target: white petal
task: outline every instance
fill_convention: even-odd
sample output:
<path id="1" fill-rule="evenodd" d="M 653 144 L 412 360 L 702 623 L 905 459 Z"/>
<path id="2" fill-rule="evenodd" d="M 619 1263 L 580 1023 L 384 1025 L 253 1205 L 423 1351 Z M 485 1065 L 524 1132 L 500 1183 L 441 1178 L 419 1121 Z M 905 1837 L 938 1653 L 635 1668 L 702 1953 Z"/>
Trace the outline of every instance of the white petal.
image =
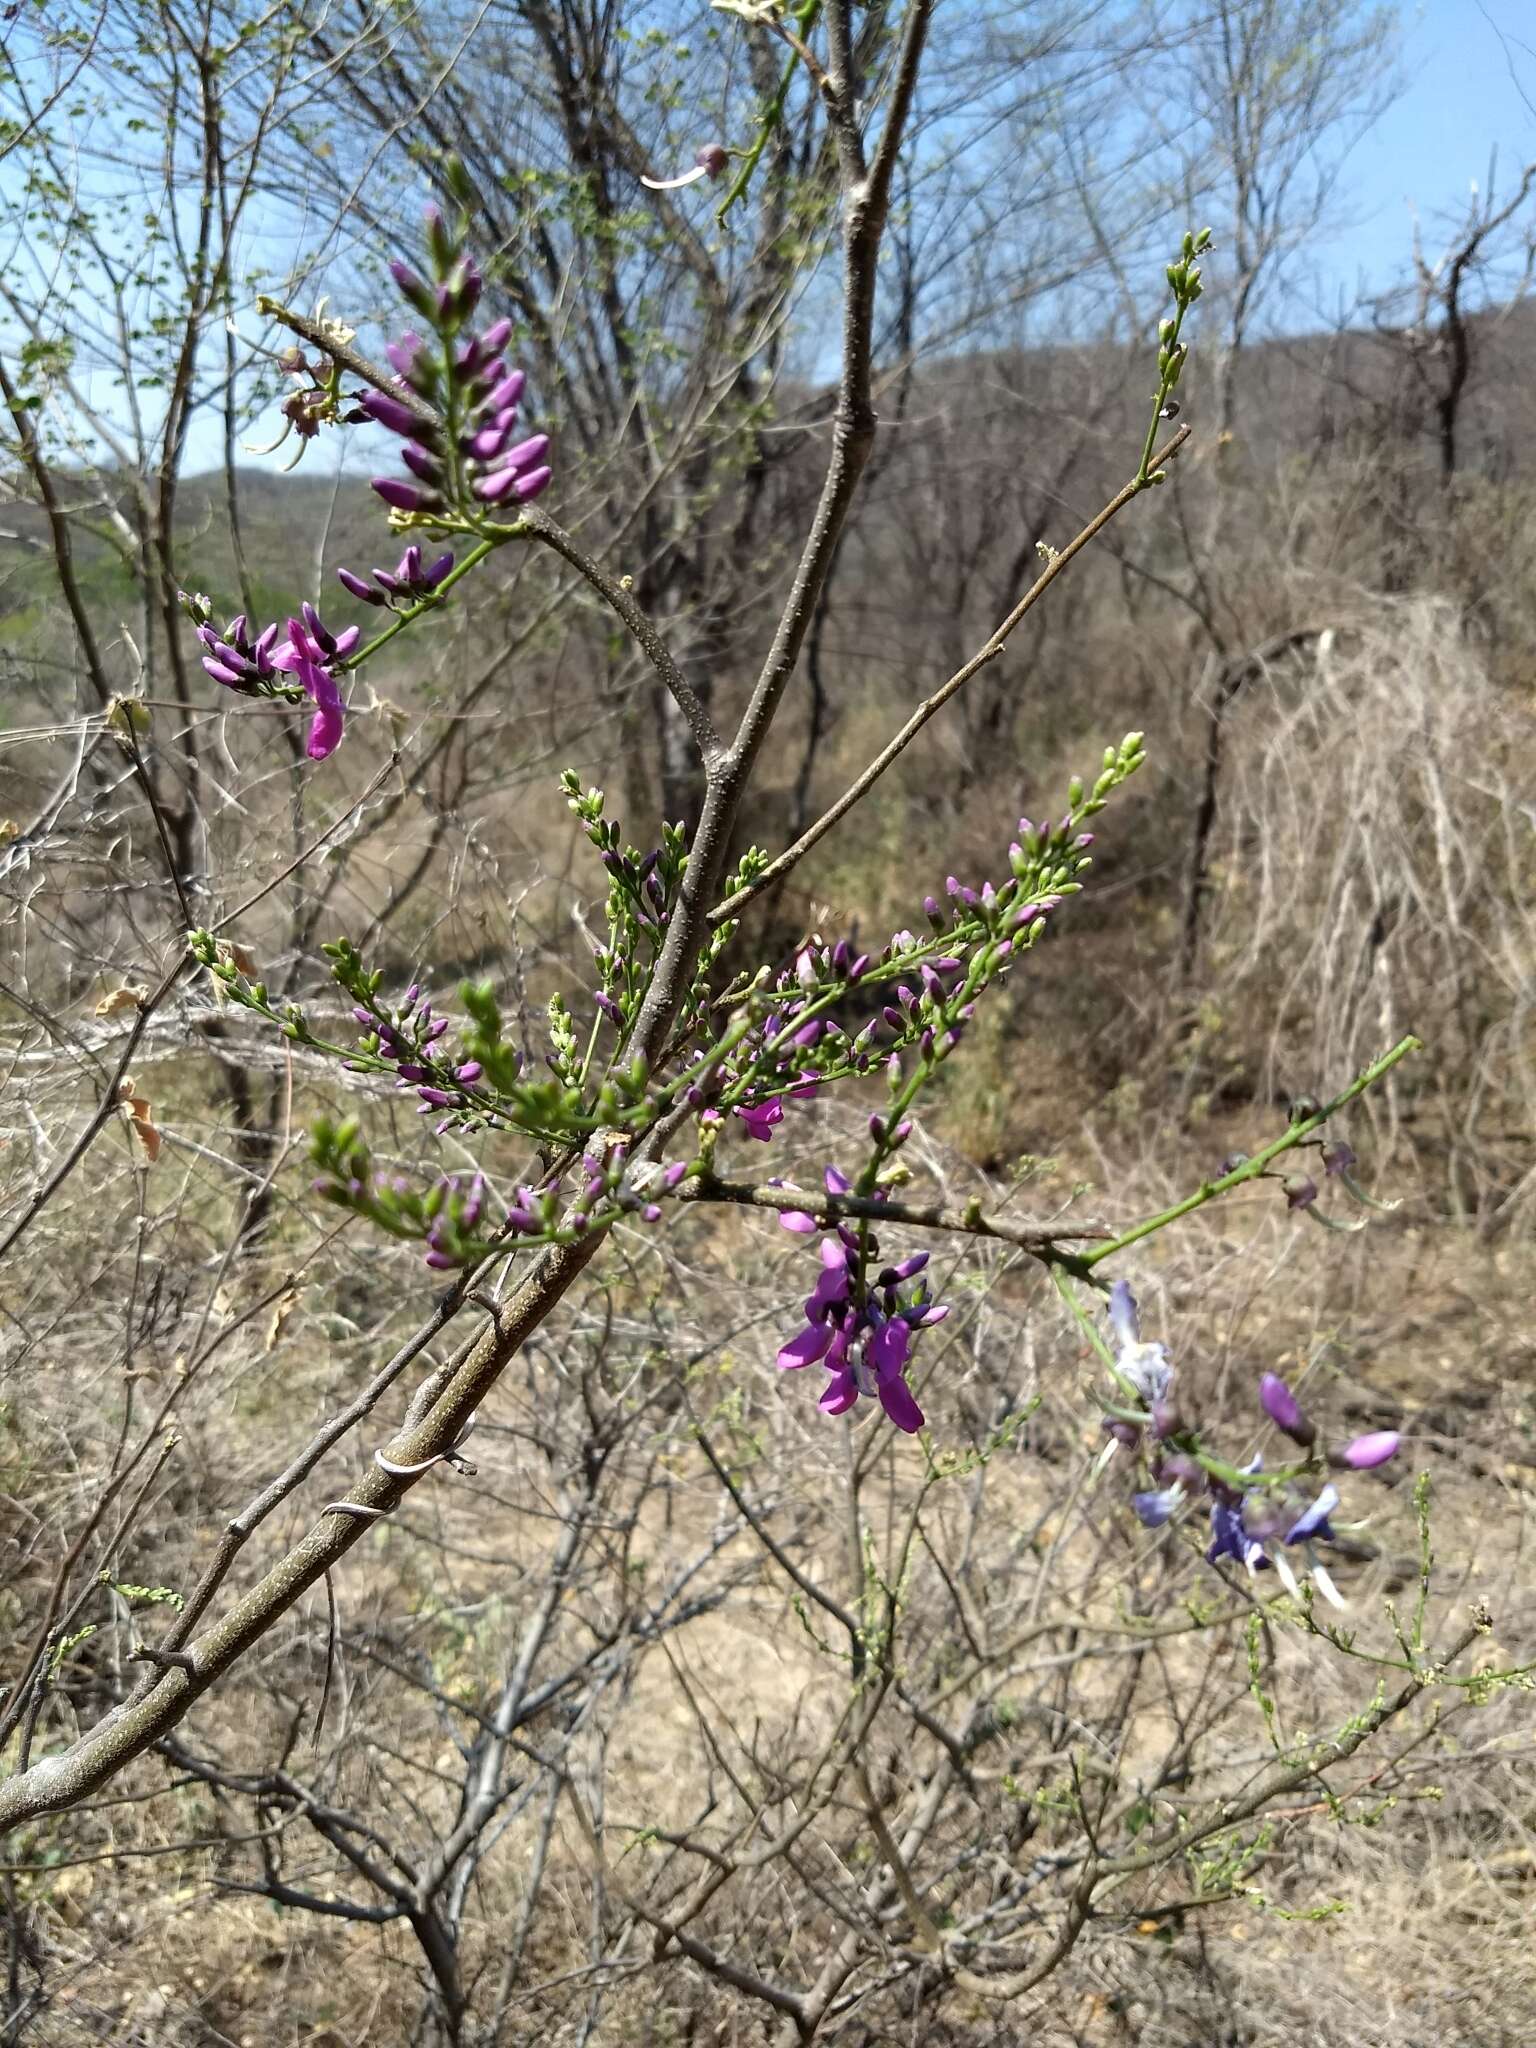
<path id="1" fill-rule="evenodd" d="M 1332 1606 L 1341 1611 L 1347 1611 L 1348 1603 L 1339 1593 L 1329 1574 L 1323 1566 L 1315 1564 L 1311 1567 L 1311 1574 L 1318 1589 Z"/>
<path id="2" fill-rule="evenodd" d="M 1277 1550 L 1272 1560 L 1277 1573 L 1289 1594 L 1299 1602 L 1302 1598 L 1300 1585 L 1286 1558 L 1281 1551 Z"/>
<path id="3" fill-rule="evenodd" d="M 640 179 L 641 186 L 654 191 L 668 191 L 683 188 L 709 176 L 708 167 L 700 165 L 676 177 L 665 180 L 656 180 L 644 175 Z"/>
<path id="4" fill-rule="evenodd" d="M 1096 1457 L 1089 1475 L 1089 1484 L 1096 1483 L 1119 1448 L 1118 1441 L 1111 1436 Z"/>

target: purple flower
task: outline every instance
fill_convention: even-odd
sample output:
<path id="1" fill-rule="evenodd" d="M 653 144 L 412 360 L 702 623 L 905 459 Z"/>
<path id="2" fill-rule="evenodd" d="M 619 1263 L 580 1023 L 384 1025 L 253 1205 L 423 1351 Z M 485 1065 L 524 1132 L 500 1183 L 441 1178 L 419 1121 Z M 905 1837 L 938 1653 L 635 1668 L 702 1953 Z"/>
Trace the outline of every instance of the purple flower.
<path id="1" fill-rule="evenodd" d="M 1256 1484 L 1237 1493 L 1225 1486 L 1214 1494 L 1211 1511 L 1212 1540 L 1206 1554 L 1210 1563 L 1228 1556 L 1243 1565 L 1250 1575 L 1272 1566 L 1292 1597 L 1301 1598 L 1301 1586 L 1284 1552 L 1288 1547 L 1307 1546 L 1309 1572 L 1320 1592 L 1333 1606 L 1345 1606 L 1330 1576 L 1310 1550 L 1314 1541 L 1334 1541 L 1329 1517 L 1339 1503 L 1338 1490 L 1326 1485 L 1313 1501 L 1299 1509 L 1280 1492 Z M 1245 1472 L 1255 1476 L 1261 1469 L 1261 1460 L 1255 1459 Z"/>
<path id="2" fill-rule="evenodd" d="M 762 1142 L 770 1142 L 773 1129 L 783 1120 L 783 1106 L 780 1097 L 771 1097 L 762 1102 L 738 1106 L 734 1112 L 746 1127 L 747 1135 Z"/>
<path id="3" fill-rule="evenodd" d="M 899 1319 L 883 1323 L 864 1339 L 862 1356 L 853 1356 L 846 1339 L 836 1364 L 828 1357 L 831 1376 L 818 1404 L 823 1413 L 838 1415 L 853 1409 L 861 1395 L 877 1398 L 885 1414 L 903 1433 L 914 1434 L 923 1427 L 924 1417 L 905 1380 L 904 1371 L 911 1336 L 910 1325 Z"/>
<path id="4" fill-rule="evenodd" d="M 859 1239 L 853 1231 L 841 1226 L 838 1234 L 823 1237 L 820 1247 L 821 1275 L 805 1306 L 806 1325 L 781 1348 L 776 1361 L 781 1370 L 797 1369 L 824 1360 L 829 1377 L 818 1404 L 823 1413 L 836 1416 L 850 1411 L 861 1397 L 875 1398 L 894 1425 L 910 1435 L 923 1427 L 923 1415 L 906 1381 L 906 1367 L 917 1331 L 946 1316 L 947 1308 L 928 1301 L 921 1282 L 904 1302 L 900 1290 L 926 1263 L 926 1254 L 915 1254 L 881 1273 L 872 1290 L 858 1291 Z M 825 1174 L 830 1193 L 845 1192 L 848 1183 L 830 1166 Z"/>
<path id="5" fill-rule="evenodd" d="M 245 695 L 286 694 L 273 656 L 280 629 L 274 622 L 252 640 L 245 614 L 239 614 L 221 634 L 209 622 L 197 625 L 196 634 L 205 651 L 201 661 L 206 672 L 216 681 Z"/>
<path id="6" fill-rule="evenodd" d="M 799 1369 L 818 1361 L 826 1355 L 838 1333 L 829 1320 L 819 1323 L 809 1323 L 779 1350 L 776 1362 L 780 1370 Z"/>
<path id="7" fill-rule="evenodd" d="M 1138 1396 L 1148 1409 L 1165 1398 L 1175 1376 L 1163 1343 L 1141 1342 L 1138 1306 L 1128 1283 L 1120 1279 L 1110 1290 L 1109 1319 L 1117 1341 L 1116 1372 Z"/>
<path id="8" fill-rule="evenodd" d="M 273 667 L 296 675 L 317 709 L 307 738 L 306 751 L 312 759 L 325 759 L 339 744 L 343 734 L 344 708 L 335 673 L 356 645 L 360 635 L 356 626 L 334 636 L 325 628 L 313 606 L 304 605 L 302 619 L 288 619 L 288 639 L 271 653 Z"/>
<path id="9" fill-rule="evenodd" d="M 1291 1525 L 1284 1537 L 1286 1545 L 1294 1545 L 1314 1537 L 1332 1542 L 1333 1536 L 1328 1517 L 1339 1504 L 1340 1498 L 1337 1488 L 1330 1484 L 1325 1486 L 1316 1498 Z"/>
<path id="10" fill-rule="evenodd" d="M 1213 1499 L 1211 1510 L 1212 1540 L 1206 1554 L 1208 1562 L 1215 1563 L 1224 1557 L 1230 1557 L 1245 1566 L 1251 1573 L 1269 1564 L 1262 1544 L 1249 1533 L 1244 1520 L 1244 1503 L 1247 1497 L 1241 1496 L 1235 1500 L 1218 1497 Z"/>
<path id="11" fill-rule="evenodd" d="M 1176 1482 L 1163 1490 L 1138 1492 L 1132 1496 L 1132 1506 L 1139 1519 L 1149 1528 L 1163 1526 L 1168 1522 L 1186 1496 L 1184 1487 Z"/>

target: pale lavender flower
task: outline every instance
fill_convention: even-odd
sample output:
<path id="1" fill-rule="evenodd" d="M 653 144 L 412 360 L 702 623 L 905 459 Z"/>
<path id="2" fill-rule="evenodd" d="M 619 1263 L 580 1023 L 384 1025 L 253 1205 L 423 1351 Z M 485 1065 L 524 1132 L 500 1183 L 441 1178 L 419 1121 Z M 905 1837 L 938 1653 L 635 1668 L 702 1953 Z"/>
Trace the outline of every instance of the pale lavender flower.
<path id="1" fill-rule="evenodd" d="M 1148 1408 L 1165 1399 L 1174 1376 L 1165 1344 L 1141 1341 L 1138 1307 L 1129 1284 L 1121 1279 L 1110 1288 L 1109 1319 L 1117 1341 L 1115 1364 L 1116 1371 Z"/>

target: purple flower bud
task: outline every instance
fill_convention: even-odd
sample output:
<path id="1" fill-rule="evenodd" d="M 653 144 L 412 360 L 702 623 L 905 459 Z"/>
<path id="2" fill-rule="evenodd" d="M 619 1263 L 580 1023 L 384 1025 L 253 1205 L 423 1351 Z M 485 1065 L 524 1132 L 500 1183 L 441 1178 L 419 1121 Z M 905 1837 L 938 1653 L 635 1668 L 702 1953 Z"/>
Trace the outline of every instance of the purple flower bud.
<path id="1" fill-rule="evenodd" d="M 697 167 L 704 170 L 711 179 L 718 178 L 729 164 L 729 153 L 725 146 L 718 143 L 712 143 L 703 146 L 696 152 L 695 163 Z"/>
<path id="2" fill-rule="evenodd" d="M 439 458 L 424 446 L 414 441 L 406 444 L 400 451 L 401 457 L 407 468 L 422 481 L 435 485 L 441 481 L 442 469 Z"/>
<path id="3" fill-rule="evenodd" d="M 417 310 L 426 311 L 433 305 L 432 298 L 422 280 L 403 261 L 395 260 L 389 264 L 390 273 L 401 293 Z"/>
<path id="4" fill-rule="evenodd" d="M 503 317 L 488 327 L 480 337 L 479 346 L 485 358 L 489 359 L 497 355 L 509 339 L 513 330 L 513 323 L 510 318 Z"/>
<path id="5" fill-rule="evenodd" d="M 1358 1470 L 1373 1468 L 1389 1461 L 1399 1451 L 1401 1440 L 1399 1433 L 1394 1431 L 1379 1431 L 1358 1436 L 1331 1454 L 1330 1461 L 1336 1465 Z"/>
<path id="6" fill-rule="evenodd" d="M 1157 1441 L 1161 1442 L 1172 1436 L 1183 1433 L 1185 1426 L 1183 1418 L 1176 1406 L 1165 1399 L 1154 1399 L 1151 1405 L 1151 1435 Z"/>
<path id="7" fill-rule="evenodd" d="M 1305 1415 L 1286 1383 L 1275 1374 L 1267 1372 L 1260 1377 L 1260 1402 L 1272 1422 L 1294 1441 L 1304 1447 L 1310 1447 L 1317 1437 L 1315 1428 Z"/>
<path id="8" fill-rule="evenodd" d="M 429 495 L 395 478 L 373 478 L 370 487 L 392 508 L 409 513 L 420 511 L 427 506 Z"/>
<path id="9" fill-rule="evenodd" d="M 892 1286 L 915 1277 L 925 1269 L 931 1257 L 928 1252 L 917 1252 L 909 1255 L 881 1274 L 878 1284 L 882 1286 Z"/>
<path id="10" fill-rule="evenodd" d="M 477 461 L 488 462 L 500 456 L 508 438 L 509 429 L 495 426 L 481 429 L 465 438 L 462 444 L 466 452 Z"/>
<path id="11" fill-rule="evenodd" d="M 522 441 L 509 450 L 504 458 L 506 465 L 519 471 L 525 471 L 538 465 L 549 448 L 549 438 L 547 434 L 537 434 Z"/>
<path id="12" fill-rule="evenodd" d="M 1325 1148 L 1321 1156 L 1326 1175 L 1336 1176 L 1348 1173 L 1357 1163 L 1356 1155 L 1345 1141 L 1338 1141 Z"/>
<path id="13" fill-rule="evenodd" d="M 399 399 L 384 392 L 370 391 L 362 395 L 361 405 L 376 422 L 402 438 L 414 437 L 422 431 L 421 425 L 413 411 Z"/>
<path id="14" fill-rule="evenodd" d="M 1294 1210 L 1303 1209 L 1310 1206 L 1316 1201 L 1319 1191 L 1315 1182 L 1310 1176 L 1300 1174 L 1287 1177 L 1283 1184 L 1288 1208 Z"/>
<path id="15" fill-rule="evenodd" d="M 510 496 L 515 497 L 518 478 L 516 470 L 512 468 L 504 468 L 488 476 L 476 480 L 473 486 L 475 496 L 489 504 L 499 504 Z"/>
<path id="16" fill-rule="evenodd" d="M 473 1083 L 481 1077 L 483 1070 L 481 1063 L 470 1059 L 455 1069 L 455 1078 L 462 1082 Z"/>
<path id="17" fill-rule="evenodd" d="M 396 341 L 386 344 L 385 355 L 392 368 L 403 378 L 410 379 L 417 364 L 418 357 L 423 347 L 422 337 L 409 329 Z"/>
<path id="18" fill-rule="evenodd" d="M 1202 1492 L 1206 1485 L 1206 1474 L 1196 1458 L 1188 1454 L 1176 1452 L 1159 1458 L 1154 1471 L 1160 1483 L 1167 1484 L 1180 1483 L 1189 1491 Z"/>
<path id="19" fill-rule="evenodd" d="M 337 569 L 337 576 L 340 583 L 354 598 L 374 606 L 383 605 L 384 598 L 380 591 L 350 570 L 343 567 Z"/>
<path id="20" fill-rule="evenodd" d="M 516 407 L 521 397 L 526 381 L 526 373 L 521 370 L 514 370 L 492 388 L 485 401 L 485 409 L 492 413 L 500 413 Z"/>

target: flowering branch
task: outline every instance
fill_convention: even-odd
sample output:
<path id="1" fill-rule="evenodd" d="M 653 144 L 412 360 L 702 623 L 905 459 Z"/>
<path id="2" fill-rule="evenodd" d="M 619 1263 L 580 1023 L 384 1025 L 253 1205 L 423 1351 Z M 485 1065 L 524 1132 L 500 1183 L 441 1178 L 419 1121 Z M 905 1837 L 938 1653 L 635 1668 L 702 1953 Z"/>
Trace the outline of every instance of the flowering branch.
<path id="1" fill-rule="evenodd" d="M 1139 475 L 1124 486 L 1066 546 L 1053 554 L 1044 570 L 983 646 L 918 706 L 905 723 L 832 805 L 789 847 L 769 862 L 749 883 L 713 907 L 709 916 L 713 924 L 736 916 L 754 897 L 783 880 L 837 823 L 857 806 L 936 714 L 978 674 L 1000 656 L 1018 626 L 1070 564 L 1147 485 Z M 1179 428 L 1155 459 L 1161 469 L 1176 458 L 1191 436 L 1188 425 Z"/>
<path id="2" fill-rule="evenodd" d="M 818 1224 L 832 1224 L 842 1220 L 865 1219 L 990 1239 L 1010 1244 L 1049 1264 L 1082 1265 L 1078 1255 L 1060 1251 L 1065 1244 L 1098 1240 L 1109 1236 L 1103 1228 L 1058 1229 L 1052 1226 L 1018 1223 L 982 1213 L 978 1202 L 957 1207 L 886 1200 L 879 1196 L 819 1193 L 787 1183 L 760 1184 L 722 1180 L 709 1173 L 695 1173 L 681 1181 L 675 1192 L 679 1200 L 754 1207 L 793 1216 L 807 1216 Z"/>
<path id="3" fill-rule="evenodd" d="M 1257 1154 L 1234 1163 L 1228 1171 L 1203 1184 L 1188 1197 L 1136 1223 L 1106 1243 L 1083 1255 L 1083 1264 L 1089 1268 L 1179 1220 L 1239 1186 L 1265 1176 L 1275 1160 L 1298 1147 L 1315 1143 L 1322 1125 L 1374 1085 L 1411 1053 L 1424 1049 L 1421 1039 L 1409 1034 L 1365 1068 L 1360 1075 L 1325 1106 L 1303 1105 L 1305 1113 L 1294 1118 L 1286 1132 Z M 1293 1206 L 1310 1207 L 1310 1202 L 1293 1202 Z"/>

